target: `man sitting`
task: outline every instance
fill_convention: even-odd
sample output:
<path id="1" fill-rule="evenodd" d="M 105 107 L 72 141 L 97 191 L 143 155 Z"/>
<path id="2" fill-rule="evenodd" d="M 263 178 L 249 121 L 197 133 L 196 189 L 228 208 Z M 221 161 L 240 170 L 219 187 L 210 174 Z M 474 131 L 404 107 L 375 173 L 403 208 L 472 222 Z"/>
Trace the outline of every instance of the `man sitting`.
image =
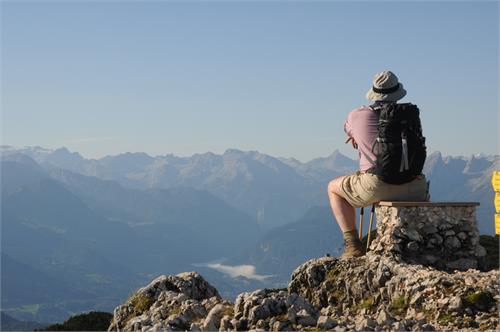
<path id="1" fill-rule="evenodd" d="M 389 71 L 384 71 L 375 75 L 372 86 L 366 94 L 366 98 L 374 102 L 371 106 L 363 106 L 350 112 L 344 125 L 344 129 L 349 138 L 346 143 L 350 141 L 359 152 L 359 171 L 354 174 L 335 178 L 328 185 L 328 192 L 330 204 L 334 215 L 343 233 L 345 249 L 342 258 L 356 257 L 364 255 L 365 251 L 357 233 L 355 221 L 355 208 L 367 206 L 382 200 L 415 201 L 423 201 L 428 200 L 428 187 L 425 176 L 421 173 L 425 159 L 425 139 L 422 135 L 418 108 L 410 103 L 402 104 L 396 103 L 406 95 L 406 91 L 395 74 Z"/>

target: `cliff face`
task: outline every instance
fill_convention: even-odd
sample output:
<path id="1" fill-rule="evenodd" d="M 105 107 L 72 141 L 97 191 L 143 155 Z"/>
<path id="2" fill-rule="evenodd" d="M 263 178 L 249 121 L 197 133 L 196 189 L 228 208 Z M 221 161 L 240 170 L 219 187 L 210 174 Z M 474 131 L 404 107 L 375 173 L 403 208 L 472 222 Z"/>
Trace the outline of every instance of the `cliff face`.
<path id="1" fill-rule="evenodd" d="M 364 257 L 345 260 L 329 257 L 324 257 L 307 261 L 295 270 L 286 289 L 266 289 L 238 295 L 234 304 L 221 299 L 217 291 L 195 272 L 160 277 L 135 293 L 122 305 L 116 308 L 110 330 L 201 330 L 205 331 L 222 330 L 339 330 L 396 330 L 475 329 L 484 330 L 499 329 L 498 305 L 500 300 L 500 270 L 481 272 L 473 268 L 484 254 L 484 249 L 476 243 L 477 232 L 473 212 L 470 207 L 419 207 L 383 208 L 377 209 L 379 224 L 377 238 L 371 245 L 371 251 Z M 431 251 L 437 256 L 467 264 L 442 265 L 438 260 L 419 260 L 420 255 L 428 255 Z M 450 247 L 448 238 L 456 239 L 457 245 Z M 443 241 L 429 241 L 437 235 L 443 237 Z M 460 268 L 466 271 L 451 270 L 451 268 Z"/>

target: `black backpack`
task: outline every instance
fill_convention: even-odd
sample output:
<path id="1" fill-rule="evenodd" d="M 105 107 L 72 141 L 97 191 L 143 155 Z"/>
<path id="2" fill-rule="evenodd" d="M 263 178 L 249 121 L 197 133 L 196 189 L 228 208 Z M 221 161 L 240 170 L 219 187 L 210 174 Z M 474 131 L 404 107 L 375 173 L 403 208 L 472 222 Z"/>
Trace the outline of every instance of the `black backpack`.
<path id="1" fill-rule="evenodd" d="M 367 171 L 376 175 L 384 182 L 391 184 L 403 184 L 411 181 L 421 174 L 426 157 L 425 137 L 423 137 L 421 124 L 418 107 L 410 103 L 399 104 L 392 102 L 383 102 L 371 106 L 379 115 L 378 137 L 374 143 L 372 149 L 376 157 L 375 165 Z"/>

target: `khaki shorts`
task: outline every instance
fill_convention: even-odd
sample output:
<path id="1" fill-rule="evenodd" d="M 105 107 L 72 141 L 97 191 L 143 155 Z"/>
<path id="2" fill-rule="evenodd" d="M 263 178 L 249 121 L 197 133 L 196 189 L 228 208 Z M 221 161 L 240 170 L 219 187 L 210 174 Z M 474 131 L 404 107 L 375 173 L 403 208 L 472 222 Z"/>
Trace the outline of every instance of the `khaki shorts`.
<path id="1" fill-rule="evenodd" d="M 390 201 L 428 201 L 429 199 L 427 182 L 425 176 L 421 175 L 411 182 L 400 185 L 396 185 L 388 184 L 380 180 L 375 174 L 357 172 L 354 174 L 345 176 L 341 184 L 341 194 L 353 207 L 361 207 L 370 205 L 383 200 Z"/>

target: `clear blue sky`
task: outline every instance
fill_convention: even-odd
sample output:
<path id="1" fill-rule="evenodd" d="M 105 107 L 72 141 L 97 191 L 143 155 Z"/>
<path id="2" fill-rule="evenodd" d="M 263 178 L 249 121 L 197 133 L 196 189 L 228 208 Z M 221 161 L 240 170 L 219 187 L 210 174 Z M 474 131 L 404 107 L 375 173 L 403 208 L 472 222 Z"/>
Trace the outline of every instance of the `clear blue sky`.
<path id="1" fill-rule="evenodd" d="M 273 155 L 305 160 L 330 154 L 336 148 L 353 156 L 351 149 L 344 144 L 343 122 L 350 109 L 369 102 L 363 98 L 374 74 L 383 69 L 393 70 L 408 90 L 405 100 L 419 104 L 429 148 L 449 154 L 499 153 L 499 64 L 499 2 L 239 2 L 28 2 L 5 2 L 1 3 L 2 35 L 2 143 L 16 146 L 37 145 L 52 148 L 65 146 L 89 158 L 129 151 L 144 151 L 153 155 L 171 153 L 187 155 L 209 151 L 220 153 L 229 148 L 256 150 Z"/>

